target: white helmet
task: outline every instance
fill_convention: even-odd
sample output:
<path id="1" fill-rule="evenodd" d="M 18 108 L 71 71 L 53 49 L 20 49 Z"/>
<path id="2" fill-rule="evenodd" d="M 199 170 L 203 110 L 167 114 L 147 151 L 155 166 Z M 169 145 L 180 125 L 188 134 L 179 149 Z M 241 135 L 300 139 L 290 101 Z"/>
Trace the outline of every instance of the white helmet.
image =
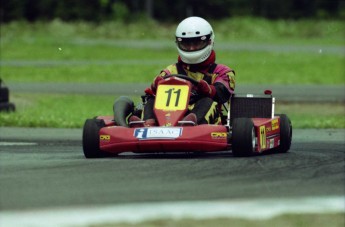
<path id="1" fill-rule="evenodd" d="M 206 60 L 210 55 L 212 51 L 214 44 L 214 40 L 215 36 L 213 30 L 211 26 L 205 19 L 198 17 L 188 17 L 181 22 L 178 26 L 175 33 L 176 37 L 176 42 L 178 51 L 182 61 L 188 64 L 197 64 L 202 62 Z"/>

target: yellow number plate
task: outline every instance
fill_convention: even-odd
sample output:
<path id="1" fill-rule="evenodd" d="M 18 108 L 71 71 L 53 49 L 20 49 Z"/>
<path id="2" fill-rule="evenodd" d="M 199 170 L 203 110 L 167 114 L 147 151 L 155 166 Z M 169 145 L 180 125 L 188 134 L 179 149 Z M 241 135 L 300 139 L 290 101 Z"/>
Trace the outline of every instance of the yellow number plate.
<path id="1" fill-rule="evenodd" d="M 160 85 L 158 87 L 156 95 L 155 108 L 161 110 L 170 111 L 183 110 L 185 109 L 187 105 L 187 101 L 189 93 L 189 86 L 187 85 Z"/>

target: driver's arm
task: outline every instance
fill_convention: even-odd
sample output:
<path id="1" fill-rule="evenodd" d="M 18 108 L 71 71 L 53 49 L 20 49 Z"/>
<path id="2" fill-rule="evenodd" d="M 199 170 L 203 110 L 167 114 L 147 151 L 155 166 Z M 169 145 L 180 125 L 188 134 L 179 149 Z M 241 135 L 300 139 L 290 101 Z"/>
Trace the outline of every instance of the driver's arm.
<path id="1" fill-rule="evenodd" d="M 235 85 L 235 72 L 232 70 L 222 75 L 218 75 L 213 84 L 215 88 L 216 92 L 215 97 L 214 95 L 214 100 L 220 103 L 224 103 L 228 101 L 232 93 L 233 94 L 234 93 Z"/>

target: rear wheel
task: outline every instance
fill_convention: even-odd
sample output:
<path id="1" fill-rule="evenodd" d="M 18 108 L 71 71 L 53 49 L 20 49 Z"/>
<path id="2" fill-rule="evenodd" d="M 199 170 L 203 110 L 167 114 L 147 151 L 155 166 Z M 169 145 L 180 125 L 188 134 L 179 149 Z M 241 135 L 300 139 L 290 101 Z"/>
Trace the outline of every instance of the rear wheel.
<path id="1" fill-rule="evenodd" d="M 284 114 L 280 114 L 277 116 L 280 116 L 280 144 L 277 148 L 277 151 L 281 153 L 285 153 L 290 149 L 292 140 L 292 127 L 290 119 Z"/>
<path id="2" fill-rule="evenodd" d="M 83 136 L 82 140 L 83 144 L 83 148 L 84 156 L 87 158 L 99 158 L 106 157 L 107 155 L 108 154 L 100 150 L 100 143 L 99 132 L 101 128 L 105 127 L 105 124 L 103 120 L 97 119 L 87 119 L 85 122 L 83 130 Z"/>
<path id="3" fill-rule="evenodd" d="M 115 100 L 113 107 L 114 113 L 114 119 L 117 125 L 125 127 L 128 127 L 127 121 L 126 120 L 127 116 L 134 112 L 134 104 L 132 100 L 128 97 L 126 96 L 122 96 Z"/>
<path id="4" fill-rule="evenodd" d="M 255 150 L 255 132 L 254 125 L 251 119 L 247 118 L 235 118 L 234 120 L 233 118 L 232 129 L 232 151 L 234 156 L 252 156 Z"/>

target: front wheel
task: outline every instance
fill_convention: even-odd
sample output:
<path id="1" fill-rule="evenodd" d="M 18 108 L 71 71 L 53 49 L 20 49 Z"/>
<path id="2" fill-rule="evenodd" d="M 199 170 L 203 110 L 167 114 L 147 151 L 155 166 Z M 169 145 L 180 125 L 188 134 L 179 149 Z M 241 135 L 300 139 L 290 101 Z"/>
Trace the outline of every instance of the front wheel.
<path id="1" fill-rule="evenodd" d="M 99 132 L 101 128 L 105 127 L 105 124 L 103 120 L 97 119 L 87 119 L 85 122 L 83 129 L 83 137 L 82 139 L 84 156 L 87 158 L 100 158 L 105 157 L 108 155 L 106 153 L 100 150 L 100 141 Z"/>
<path id="2" fill-rule="evenodd" d="M 234 156 L 250 156 L 254 154 L 255 148 L 255 131 L 254 124 L 252 120 L 248 118 L 235 118 L 234 120 L 233 118 L 232 131 L 232 151 Z"/>

